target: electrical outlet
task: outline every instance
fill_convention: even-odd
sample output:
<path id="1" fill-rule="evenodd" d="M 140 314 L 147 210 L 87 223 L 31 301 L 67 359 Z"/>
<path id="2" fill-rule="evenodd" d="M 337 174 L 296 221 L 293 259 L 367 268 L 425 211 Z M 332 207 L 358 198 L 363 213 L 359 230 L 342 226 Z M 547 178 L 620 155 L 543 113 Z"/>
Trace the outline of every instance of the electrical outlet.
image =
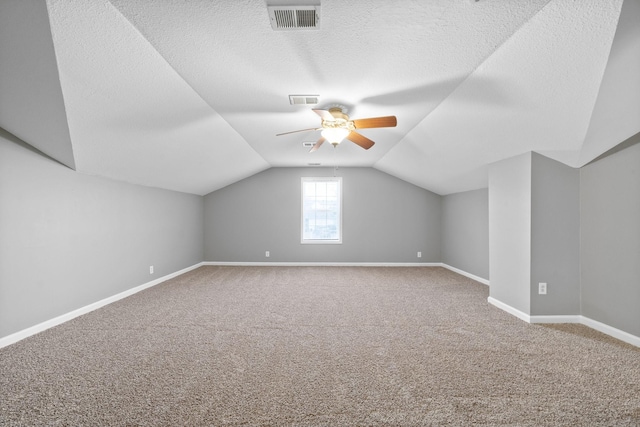
<path id="1" fill-rule="evenodd" d="M 265 251 L 265 257 L 270 257 L 270 251 Z"/>
<path id="2" fill-rule="evenodd" d="M 149 269 L 149 274 L 153 274 L 154 272 L 154 266 L 150 266 Z"/>
<path id="3" fill-rule="evenodd" d="M 548 294 L 547 293 L 547 283 L 539 283 L 539 294 L 544 295 Z"/>
<path id="4" fill-rule="evenodd" d="M 422 254 L 419 250 L 417 253 L 417 258 L 421 258 Z"/>

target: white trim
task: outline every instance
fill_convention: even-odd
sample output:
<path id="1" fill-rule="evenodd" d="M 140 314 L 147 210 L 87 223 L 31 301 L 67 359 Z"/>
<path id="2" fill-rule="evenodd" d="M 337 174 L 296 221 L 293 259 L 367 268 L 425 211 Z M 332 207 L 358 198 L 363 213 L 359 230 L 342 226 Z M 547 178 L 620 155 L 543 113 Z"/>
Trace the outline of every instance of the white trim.
<path id="1" fill-rule="evenodd" d="M 362 267 L 442 267 L 461 275 L 489 286 L 489 280 L 480 277 L 440 262 L 413 263 L 399 262 L 309 262 L 257 262 L 243 261 L 239 262 L 227 261 L 211 261 L 207 262 L 203 262 L 202 265 L 217 266 L 329 266 Z"/>
<path id="2" fill-rule="evenodd" d="M 146 289 L 190 271 L 203 265 L 202 262 L 135 287 L 85 306 L 35 325 L 4 337 L 0 338 L 0 348 L 13 344 L 21 340 L 85 314 Z"/>
<path id="3" fill-rule="evenodd" d="M 530 323 L 535 324 L 541 324 L 564 323 L 582 323 L 580 315 L 534 315 L 530 317 Z"/>
<path id="4" fill-rule="evenodd" d="M 459 269 L 448 265 L 441 262 L 441 266 L 447 269 L 456 273 L 472 279 L 488 286 L 490 285 L 490 281 L 488 280 Z"/>
<path id="5" fill-rule="evenodd" d="M 504 303 L 490 296 L 489 296 L 487 300 L 491 304 L 501 309 L 506 312 L 515 316 L 529 323 L 531 316 L 523 312 Z"/>
<path id="6" fill-rule="evenodd" d="M 581 315 L 581 323 L 586 326 L 608 335 L 637 347 L 640 347 L 640 337 L 631 334 L 613 327 Z"/>
<path id="7" fill-rule="evenodd" d="M 202 265 L 215 266 L 295 266 L 321 266 L 354 267 L 439 267 L 443 265 L 440 263 L 386 263 L 364 262 L 235 262 L 215 261 L 213 262 L 203 262 Z"/>
<path id="8" fill-rule="evenodd" d="M 529 323 L 535 324 L 564 323 L 578 323 L 635 346 L 640 348 L 640 337 L 633 335 L 629 333 L 608 325 L 581 315 L 537 315 L 531 316 L 504 303 L 491 297 L 488 297 L 488 302 L 493 305 Z"/>
<path id="9" fill-rule="evenodd" d="M 482 279 L 442 263 L 353 263 L 309 262 L 202 262 L 101 300 L 33 326 L 4 337 L 0 338 L 0 349 L 50 328 L 124 298 L 205 265 L 210 266 L 347 266 L 370 267 L 443 267 L 477 281 L 487 284 Z M 531 316 L 492 297 L 487 297 L 489 303 L 529 323 L 535 324 L 554 323 L 579 323 L 598 331 L 640 348 L 640 337 L 631 334 L 600 322 L 581 315 L 541 315 Z"/>

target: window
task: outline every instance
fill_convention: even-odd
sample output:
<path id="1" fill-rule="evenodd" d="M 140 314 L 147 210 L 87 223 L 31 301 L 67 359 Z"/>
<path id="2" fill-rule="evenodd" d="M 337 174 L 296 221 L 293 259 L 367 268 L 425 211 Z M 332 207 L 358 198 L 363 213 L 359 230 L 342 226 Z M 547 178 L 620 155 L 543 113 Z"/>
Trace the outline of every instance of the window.
<path id="1" fill-rule="evenodd" d="M 342 243 L 341 230 L 342 221 L 341 206 L 342 202 L 341 191 L 341 177 L 319 178 L 302 177 L 302 243 Z"/>

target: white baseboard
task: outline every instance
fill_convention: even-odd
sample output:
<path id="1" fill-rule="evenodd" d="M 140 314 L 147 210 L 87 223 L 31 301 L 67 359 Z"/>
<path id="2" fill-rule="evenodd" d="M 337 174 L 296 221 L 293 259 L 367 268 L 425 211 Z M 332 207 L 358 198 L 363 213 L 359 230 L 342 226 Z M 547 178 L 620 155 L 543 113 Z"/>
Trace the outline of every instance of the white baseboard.
<path id="1" fill-rule="evenodd" d="M 356 262 L 203 262 L 202 265 L 219 266 L 327 266 L 350 267 L 439 267 L 443 265 L 440 263 L 396 263 Z"/>
<path id="2" fill-rule="evenodd" d="M 497 307 L 529 323 L 535 324 L 536 323 L 544 324 L 557 323 L 576 323 L 581 324 L 637 347 L 640 347 L 640 337 L 634 335 L 581 315 L 537 315 L 531 316 L 502 302 L 491 297 L 488 297 L 488 302 Z"/>
<path id="3" fill-rule="evenodd" d="M 416 263 L 370 262 L 223 262 L 217 261 L 215 262 L 203 262 L 202 265 L 219 266 L 333 266 L 356 267 L 442 267 L 461 275 L 489 286 L 489 280 L 480 277 L 440 262 Z"/>
<path id="4" fill-rule="evenodd" d="M 489 296 L 487 300 L 491 304 L 501 309 L 506 312 L 515 316 L 529 323 L 530 323 L 531 316 L 521 311 L 502 302 L 494 298 Z"/>
<path id="5" fill-rule="evenodd" d="M 530 317 L 529 323 L 541 324 L 562 323 L 582 323 L 582 316 L 578 315 L 535 315 Z"/>
<path id="6" fill-rule="evenodd" d="M 581 323 L 586 326 L 630 344 L 640 348 L 640 337 L 631 334 L 613 327 L 581 315 Z"/>
<path id="7" fill-rule="evenodd" d="M 459 269 L 448 265 L 441 262 L 441 266 L 445 268 L 458 274 L 462 275 L 471 279 L 479 282 L 488 286 L 490 285 L 490 281 L 486 279 L 480 277 Z"/>
<path id="8" fill-rule="evenodd" d="M 479 282 L 488 286 L 490 285 L 490 281 L 457 268 L 440 262 L 430 263 L 391 263 L 387 262 L 383 263 L 369 262 L 203 262 L 202 265 L 219 266 L 334 266 L 357 267 L 442 267 L 451 271 Z"/>
<path id="9" fill-rule="evenodd" d="M 204 265 L 221 266 L 354 266 L 377 267 L 443 267 L 484 284 L 489 285 L 489 281 L 442 263 L 338 263 L 318 262 L 314 263 L 300 262 L 201 262 L 194 265 L 101 300 L 25 329 L 4 337 L 0 338 L 0 348 L 10 345 L 28 337 L 124 298 L 173 278 Z M 635 346 L 640 347 L 640 338 L 621 330 L 581 315 L 529 315 L 494 298 L 488 297 L 489 303 L 529 323 L 579 323 Z"/>
<path id="10" fill-rule="evenodd" d="M 28 337 L 87 313 L 134 294 L 185 273 L 201 266 L 204 263 L 199 263 L 194 265 L 162 277 L 101 300 L 90 304 L 54 318 L 22 330 L 7 336 L 0 338 L 0 348 L 10 345 Z"/>

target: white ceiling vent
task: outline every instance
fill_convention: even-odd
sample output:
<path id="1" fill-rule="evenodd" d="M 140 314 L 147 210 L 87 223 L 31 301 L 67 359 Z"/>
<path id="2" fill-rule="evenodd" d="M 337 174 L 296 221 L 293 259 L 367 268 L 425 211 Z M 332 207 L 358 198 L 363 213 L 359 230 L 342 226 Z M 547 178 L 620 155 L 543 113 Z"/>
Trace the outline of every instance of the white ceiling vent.
<path id="1" fill-rule="evenodd" d="M 304 148 L 312 148 L 316 143 L 317 142 L 309 141 L 305 141 L 301 143 Z"/>
<path id="2" fill-rule="evenodd" d="M 290 104 L 293 105 L 313 105 L 318 104 L 319 95 L 289 95 Z"/>
<path id="3" fill-rule="evenodd" d="M 269 15 L 272 28 L 275 30 L 295 30 L 318 29 L 320 21 L 320 6 L 268 6 Z"/>

